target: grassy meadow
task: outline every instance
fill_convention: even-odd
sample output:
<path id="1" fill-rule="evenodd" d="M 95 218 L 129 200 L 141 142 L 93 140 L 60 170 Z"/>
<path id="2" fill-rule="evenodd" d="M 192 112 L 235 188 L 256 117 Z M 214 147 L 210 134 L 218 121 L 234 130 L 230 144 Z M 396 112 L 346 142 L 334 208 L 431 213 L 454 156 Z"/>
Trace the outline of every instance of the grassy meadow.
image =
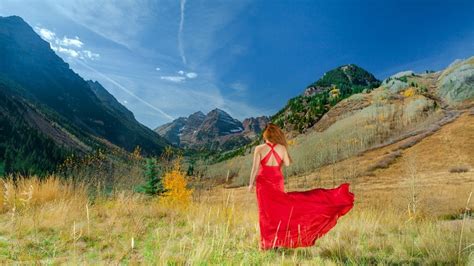
<path id="1" fill-rule="evenodd" d="M 11 179 L 3 180 L 0 222 L 0 263 L 5 264 L 15 263 L 74 264 L 162 264 L 276 265 L 298 265 L 425 264 L 465 265 L 473 260 L 474 225 L 465 206 L 472 206 L 469 193 L 472 187 L 459 187 L 452 191 L 457 198 L 444 201 L 442 196 L 432 198 L 452 210 L 452 215 L 448 217 L 424 213 L 422 208 L 413 200 L 412 205 L 392 204 L 396 202 L 404 202 L 410 198 L 410 189 L 405 194 L 385 192 L 375 197 L 366 197 L 367 191 L 355 187 L 356 203 L 354 209 L 339 220 L 338 225 L 311 248 L 290 250 L 280 250 L 261 252 L 258 248 L 258 220 L 255 196 L 243 188 L 226 190 L 220 187 L 194 194 L 189 204 L 165 204 L 157 198 L 149 198 L 144 195 L 125 190 L 90 197 L 87 186 L 64 181 L 53 176 L 41 181 L 35 178 L 20 179 L 15 186 Z M 444 195 L 443 187 L 430 188 L 432 195 Z"/>

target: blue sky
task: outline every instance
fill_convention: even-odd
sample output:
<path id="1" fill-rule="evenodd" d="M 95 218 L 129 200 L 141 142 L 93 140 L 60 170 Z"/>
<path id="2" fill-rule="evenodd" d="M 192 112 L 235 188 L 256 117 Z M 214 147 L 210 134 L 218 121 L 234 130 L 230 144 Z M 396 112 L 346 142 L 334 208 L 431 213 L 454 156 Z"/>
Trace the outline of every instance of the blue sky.
<path id="1" fill-rule="evenodd" d="M 474 55 L 474 0 L 436 1 L 345 1 L 333 0 L 329 1 L 189 0 L 130 0 L 112 1 L 90 0 L 0 0 L 0 16 L 18 15 L 24 18 L 76 72 L 87 79 L 97 80 L 136 116 L 139 121 L 152 128 L 176 118 L 199 110 L 206 112 L 217 107 L 227 111 L 236 118 L 273 114 L 285 105 L 288 99 L 301 93 L 307 85 L 318 79 L 325 72 L 340 65 L 354 63 L 372 72 L 379 80 L 403 70 L 423 71 L 428 69 L 437 70 L 444 68 L 457 58 L 466 58 Z"/>

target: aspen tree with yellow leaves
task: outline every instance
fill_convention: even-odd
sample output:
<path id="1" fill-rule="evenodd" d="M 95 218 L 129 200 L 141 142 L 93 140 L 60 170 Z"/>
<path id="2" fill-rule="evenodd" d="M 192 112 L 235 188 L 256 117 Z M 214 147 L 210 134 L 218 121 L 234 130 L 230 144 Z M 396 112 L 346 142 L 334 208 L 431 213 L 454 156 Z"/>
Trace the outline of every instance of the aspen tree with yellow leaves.
<path id="1" fill-rule="evenodd" d="M 181 157 L 178 157 L 175 161 L 172 169 L 165 173 L 163 180 L 165 192 L 160 199 L 160 203 L 167 205 L 172 205 L 179 208 L 189 206 L 192 199 L 192 194 L 193 190 L 187 187 L 187 181 L 185 177 L 185 171 L 182 170 L 181 161 Z"/>

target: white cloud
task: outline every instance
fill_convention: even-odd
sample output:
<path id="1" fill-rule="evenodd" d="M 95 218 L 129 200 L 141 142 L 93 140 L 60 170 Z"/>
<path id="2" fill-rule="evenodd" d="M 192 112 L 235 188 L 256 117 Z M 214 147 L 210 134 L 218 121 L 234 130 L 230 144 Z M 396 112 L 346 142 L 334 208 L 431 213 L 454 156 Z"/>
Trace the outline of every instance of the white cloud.
<path id="1" fill-rule="evenodd" d="M 56 52 L 62 53 L 74 58 L 80 57 L 80 53 L 77 51 L 73 49 L 65 48 L 60 46 L 56 46 L 50 45 L 52 50 L 54 50 Z"/>
<path id="2" fill-rule="evenodd" d="M 45 40 L 49 42 L 53 41 L 56 37 L 55 38 L 55 33 L 45 28 L 35 27 L 35 29 L 41 37 Z"/>
<path id="3" fill-rule="evenodd" d="M 77 35 L 75 38 L 69 38 L 65 35 L 62 39 L 57 37 L 56 33 L 48 29 L 36 26 L 34 29 L 44 40 L 49 42 L 52 50 L 56 52 L 67 56 L 73 58 L 78 58 L 84 60 L 86 59 L 93 60 L 99 59 L 100 55 L 89 50 L 81 49 L 84 45 L 84 44 Z"/>
<path id="4" fill-rule="evenodd" d="M 165 80 L 177 83 L 182 82 L 186 79 L 186 77 L 180 76 L 161 76 L 160 78 L 163 80 Z"/>
<path id="5" fill-rule="evenodd" d="M 182 38 L 184 25 L 184 17 L 186 0 L 181 0 L 180 3 L 180 20 L 178 34 L 178 48 L 183 64 L 185 65 L 187 64 L 186 57 L 184 51 L 183 42 Z"/>
<path id="6" fill-rule="evenodd" d="M 67 0 L 63 1 L 51 0 L 45 0 L 41 2 L 48 2 L 55 12 L 57 12 L 78 24 L 109 40 L 122 45 L 130 49 L 138 45 L 137 39 L 144 31 L 146 27 L 144 21 L 148 20 L 154 16 L 159 6 L 156 1 L 146 0 L 131 0 L 109 1 L 85 0 Z"/>
<path id="7" fill-rule="evenodd" d="M 80 48 L 85 44 L 81 41 L 80 41 L 79 37 L 76 36 L 75 38 L 69 38 L 65 36 L 64 36 L 62 40 L 59 40 L 59 44 L 63 46 L 73 46 L 79 48 Z"/>
<path id="8" fill-rule="evenodd" d="M 156 71 L 160 71 L 162 69 L 158 67 L 155 68 Z"/>
<path id="9" fill-rule="evenodd" d="M 248 88 L 247 85 L 244 84 L 240 82 L 235 82 L 231 84 L 230 83 L 230 88 L 231 88 L 237 92 L 243 92 L 247 91 Z"/>
<path id="10" fill-rule="evenodd" d="M 124 105 L 125 104 L 128 104 L 128 101 L 127 100 L 123 100 Z"/>
<path id="11" fill-rule="evenodd" d="M 176 72 L 180 75 L 178 76 L 160 76 L 160 79 L 169 81 L 177 83 L 183 82 L 187 79 L 193 79 L 197 78 L 198 74 L 194 72 L 186 72 L 182 70 L 180 70 Z"/>
<path id="12" fill-rule="evenodd" d="M 94 60 L 99 58 L 100 56 L 99 54 L 91 52 L 92 51 L 87 50 L 83 50 L 81 53 L 81 54 L 89 59 Z"/>
<path id="13" fill-rule="evenodd" d="M 197 77 L 198 76 L 197 73 L 193 72 L 188 72 L 187 74 L 186 72 L 186 77 L 190 79 L 193 79 Z"/>

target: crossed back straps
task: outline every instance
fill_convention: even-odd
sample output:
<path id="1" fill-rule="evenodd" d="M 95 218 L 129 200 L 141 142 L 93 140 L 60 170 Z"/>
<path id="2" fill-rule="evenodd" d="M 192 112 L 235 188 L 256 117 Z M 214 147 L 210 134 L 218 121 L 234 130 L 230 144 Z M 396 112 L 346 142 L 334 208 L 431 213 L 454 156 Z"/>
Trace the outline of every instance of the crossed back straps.
<path id="1" fill-rule="evenodd" d="M 265 156 L 261 161 L 261 164 L 268 166 L 274 166 L 272 165 L 267 165 L 267 163 L 271 156 L 273 154 L 276 160 L 278 165 L 274 165 L 276 166 L 280 166 L 282 161 L 281 157 L 279 155 L 274 149 L 274 147 L 278 144 L 273 144 L 273 145 L 267 142 L 266 144 L 270 147 L 271 150 Z"/>

